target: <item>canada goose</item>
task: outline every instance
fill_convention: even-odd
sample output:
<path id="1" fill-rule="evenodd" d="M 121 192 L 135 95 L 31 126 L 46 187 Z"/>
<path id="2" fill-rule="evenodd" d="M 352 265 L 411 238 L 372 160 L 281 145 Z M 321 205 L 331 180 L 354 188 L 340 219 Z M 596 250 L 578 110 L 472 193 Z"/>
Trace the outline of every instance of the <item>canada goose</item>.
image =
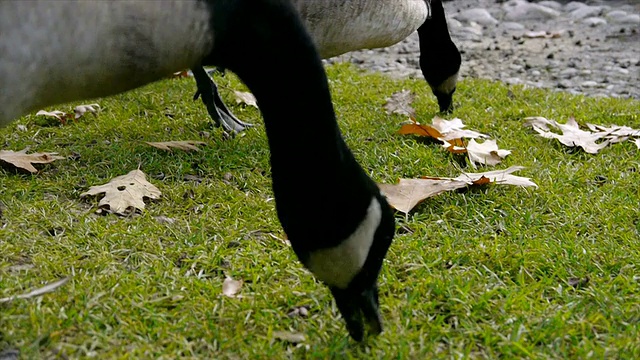
<path id="1" fill-rule="evenodd" d="M 17 117 L 40 108 L 60 103 L 120 93 L 163 78 L 180 69 L 213 65 L 227 68 L 236 73 L 257 98 L 263 116 L 270 149 L 272 181 L 278 218 L 299 260 L 320 280 L 329 286 L 351 336 L 360 342 L 364 335 L 363 318 L 375 334 L 382 331 L 378 305 L 377 278 L 395 231 L 394 215 L 376 185 L 360 166 L 342 138 L 336 119 L 326 76 L 319 56 L 295 9 L 288 0 L 183 0 L 150 2 L 134 1 L 0 1 L 0 126 L 6 125 Z M 300 113 L 307 113 L 310 127 L 301 129 L 298 117 Z M 285 106 L 281 100 L 283 96 L 290 100 Z"/>
<path id="2" fill-rule="evenodd" d="M 443 6 L 440 0 L 291 0 L 299 12 L 316 45 L 321 57 L 325 59 L 352 51 L 361 49 L 385 47 L 398 43 L 417 30 L 420 48 L 420 66 L 426 80 L 437 99 L 440 112 L 450 112 L 452 108 L 452 97 L 455 90 L 461 59 L 460 53 L 450 37 Z M 250 124 L 241 121 L 228 110 L 219 95 L 215 84 L 203 69 L 192 69 L 198 88 L 196 96 L 201 95 L 209 113 L 218 125 L 222 125 L 225 130 L 241 131 Z M 274 70 L 265 67 L 265 72 Z"/>

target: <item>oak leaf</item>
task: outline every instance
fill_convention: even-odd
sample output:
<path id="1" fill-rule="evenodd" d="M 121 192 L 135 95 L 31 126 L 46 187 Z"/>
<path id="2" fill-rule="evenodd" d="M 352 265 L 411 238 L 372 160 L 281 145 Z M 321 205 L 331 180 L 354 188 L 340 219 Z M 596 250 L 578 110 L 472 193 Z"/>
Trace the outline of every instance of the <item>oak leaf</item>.
<path id="1" fill-rule="evenodd" d="M 258 108 L 257 100 L 253 94 L 249 92 L 245 92 L 233 90 L 234 94 L 236 98 L 236 103 L 239 104 L 243 103 L 249 106 L 254 106 L 252 107 Z"/>
<path id="2" fill-rule="evenodd" d="M 175 148 L 180 150 L 187 151 L 199 151 L 199 148 L 195 145 L 205 145 L 206 143 L 201 141 L 189 140 L 182 141 L 176 141 L 154 142 L 144 142 L 151 146 L 162 150 L 171 151 Z"/>
<path id="3" fill-rule="evenodd" d="M 125 175 L 119 176 L 114 178 L 106 184 L 95 186 L 91 186 L 88 191 L 79 195 L 82 197 L 98 195 L 104 193 L 104 197 L 99 202 L 98 206 L 100 210 L 121 215 L 126 215 L 134 211 L 142 211 L 145 207 L 144 198 L 155 199 L 160 198 L 161 194 L 160 190 L 146 180 L 146 175 L 141 171 L 137 169 Z"/>
<path id="4" fill-rule="evenodd" d="M 478 143 L 472 138 L 466 146 L 467 153 L 472 166 L 475 168 L 475 163 L 483 164 L 493 166 L 499 164 L 499 162 L 512 152 L 509 150 L 499 149 L 495 140 L 486 140 L 482 143 Z"/>
<path id="5" fill-rule="evenodd" d="M 57 153 L 37 153 L 27 154 L 27 149 L 23 149 L 23 150 L 16 152 L 9 150 L 0 150 L 0 160 L 9 163 L 18 168 L 26 170 L 32 173 L 36 173 L 38 170 L 31 164 L 47 164 L 57 160 L 65 159 L 64 157 L 58 156 Z"/>
<path id="6" fill-rule="evenodd" d="M 381 191 L 387 198 L 390 205 L 397 210 L 404 213 L 408 213 L 418 204 L 427 198 L 435 196 L 441 193 L 467 187 L 467 183 L 463 181 L 459 181 L 451 179 L 429 178 L 427 179 L 400 179 L 397 184 L 378 184 Z"/>
<path id="7" fill-rule="evenodd" d="M 487 138 L 487 135 L 472 130 L 464 129 L 467 125 L 464 125 L 461 119 L 457 118 L 450 120 L 443 119 L 437 116 L 432 119 L 432 124 L 422 124 L 416 121 L 412 117 L 411 123 L 402 125 L 398 132 L 400 134 L 406 135 L 411 134 L 420 136 L 429 137 L 442 141 L 446 141 L 457 146 L 463 145 L 462 138 Z"/>
<path id="8" fill-rule="evenodd" d="M 488 138 L 488 136 L 486 135 L 472 130 L 464 129 L 466 126 L 460 118 L 455 118 L 451 120 L 447 120 L 436 116 L 432 121 L 432 127 L 438 130 L 443 136 L 439 139 L 448 141 L 456 139 L 469 138 L 469 139 L 482 138 Z"/>
<path id="9" fill-rule="evenodd" d="M 508 169 L 478 173 L 463 173 L 459 176 L 455 178 L 429 177 L 425 177 L 418 179 L 400 179 L 397 184 L 377 184 L 391 206 L 397 210 L 404 213 L 408 213 L 418 204 L 428 198 L 435 196 L 444 192 L 460 189 L 471 186 L 479 186 L 491 183 L 503 185 L 513 185 L 526 187 L 530 186 L 537 187 L 529 178 L 512 175 L 513 172 L 523 169 L 525 167 L 517 166 L 513 166 Z"/>
<path id="10" fill-rule="evenodd" d="M 416 114 L 415 110 L 411 105 L 416 95 L 409 90 L 403 90 L 392 94 L 391 97 L 387 98 L 386 102 L 383 107 L 389 115 L 395 113 L 405 115 L 415 118 Z"/>
<path id="11" fill-rule="evenodd" d="M 603 137 L 610 141 L 610 143 L 616 143 L 625 141 L 631 137 L 640 137 L 640 130 L 635 129 L 625 126 L 612 125 L 608 127 L 587 123 L 586 126 L 593 132 L 604 132 L 608 134 Z"/>
<path id="12" fill-rule="evenodd" d="M 544 138 L 556 139 L 566 146 L 573 147 L 581 147 L 585 152 L 593 154 L 610 144 L 627 140 L 630 137 L 640 136 L 640 131 L 624 126 L 616 126 L 606 127 L 598 125 L 587 124 L 590 131 L 581 130 L 579 125 L 573 117 L 569 118 L 566 124 L 562 124 L 542 117 L 529 117 L 525 119 L 525 125 L 530 126 Z M 551 131 L 554 127 L 563 133 L 558 134 Z"/>

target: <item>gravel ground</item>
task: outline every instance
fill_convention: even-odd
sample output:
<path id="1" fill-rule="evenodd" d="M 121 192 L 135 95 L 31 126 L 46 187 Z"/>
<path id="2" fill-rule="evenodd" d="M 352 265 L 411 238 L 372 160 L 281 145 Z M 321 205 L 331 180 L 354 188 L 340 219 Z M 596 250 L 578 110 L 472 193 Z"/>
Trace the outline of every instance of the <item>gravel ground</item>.
<path id="1" fill-rule="evenodd" d="M 498 80 L 511 84 L 523 84 L 534 87 L 549 88 L 576 94 L 640 99 L 640 0 L 590 0 L 578 2 L 554 1 L 529 2 L 525 0 L 453 0 L 444 3 L 451 35 L 462 54 L 461 78 L 485 78 Z M 418 37 L 415 33 L 402 42 L 387 48 L 352 52 L 329 60 L 328 62 L 349 61 L 363 68 L 388 74 L 394 77 L 421 77 L 418 60 L 419 56 Z"/>

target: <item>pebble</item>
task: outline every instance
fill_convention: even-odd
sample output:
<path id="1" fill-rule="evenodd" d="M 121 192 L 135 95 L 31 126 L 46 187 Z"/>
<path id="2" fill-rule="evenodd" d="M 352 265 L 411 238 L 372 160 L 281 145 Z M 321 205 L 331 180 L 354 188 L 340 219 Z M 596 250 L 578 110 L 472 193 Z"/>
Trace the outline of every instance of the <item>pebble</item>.
<path id="1" fill-rule="evenodd" d="M 494 25 L 499 23 L 486 9 L 480 8 L 473 8 L 464 10 L 454 16 L 460 21 L 473 22 L 477 23 L 481 25 Z"/>
<path id="2" fill-rule="evenodd" d="M 640 0 L 596 0 L 580 1 L 474 0 L 444 2 L 450 32 L 453 40 L 462 52 L 463 62 L 460 72 L 460 78 L 478 77 L 501 81 L 506 83 L 554 89 L 574 94 L 584 94 L 590 96 L 605 96 L 640 99 L 640 27 Z M 409 77 L 422 78 L 419 68 L 419 37 L 414 33 L 402 42 L 388 48 L 358 51 L 327 60 L 329 62 L 350 61 L 365 69 L 379 71 L 394 77 Z M 534 38 L 530 34 L 540 34 Z"/>

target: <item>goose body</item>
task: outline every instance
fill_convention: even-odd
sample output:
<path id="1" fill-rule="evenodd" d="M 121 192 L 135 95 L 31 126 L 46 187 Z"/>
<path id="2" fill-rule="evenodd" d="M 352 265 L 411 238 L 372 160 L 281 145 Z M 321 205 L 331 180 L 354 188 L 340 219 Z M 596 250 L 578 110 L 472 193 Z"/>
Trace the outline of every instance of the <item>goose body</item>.
<path id="1" fill-rule="evenodd" d="M 158 80 L 180 69 L 219 65 L 236 73 L 256 97 L 263 115 L 270 149 L 272 183 L 278 218 L 300 261 L 323 282 L 329 286 L 352 337 L 360 341 L 364 336 L 363 318 L 375 334 L 382 330 L 378 309 L 377 277 L 394 234 L 394 218 L 390 208 L 376 185 L 358 163 L 344 141 L 337 124 L 325 73 L 318 53 L 296 10 L 288 0 L 169 0 L 153 2 L 143 1 L 17 1 L 0 1 L 0 127 L 35 109 L 65 102 L 115 94 Z M 299 113 L 306 113 L 309 127 L 300 129 Z"/>
<path id="2" fill-rule="evenodd" d="M 452 104 L 453 95 L 456 89 L 458 74 L 461 63 L 461 56 L 449 33 L 444 10 L 441 0 L 292 0 L 313 40 L 321 57 L 325 59 L 356 50 L 390 46 L 401 41 L 417 30 L 419 38 L 420 50 L 420 66 L 425 79 L 436 97 L 441 112 L 450 112 L 453 108 Z M 198 87 L 198 94 L 202 94 L 207 109 L 218 125 L 222 125 L 226 130 L 241 131 L 249 125 L 236 118 L 226 107 L 219 96 L 215 85 L 202 68 L 194 72 Z"/>
<path id="3" fill-rule="evenodd" d="M 302 17 L 315 43 L 322 58 L 328 58 L 343 54 L 354 50 L 387 47 L 400 42 L 418 29 L 429 18 L 429 6 L 426 0 L 378 0 L 374 1 L 360 0 L 292 0 Z"/>

